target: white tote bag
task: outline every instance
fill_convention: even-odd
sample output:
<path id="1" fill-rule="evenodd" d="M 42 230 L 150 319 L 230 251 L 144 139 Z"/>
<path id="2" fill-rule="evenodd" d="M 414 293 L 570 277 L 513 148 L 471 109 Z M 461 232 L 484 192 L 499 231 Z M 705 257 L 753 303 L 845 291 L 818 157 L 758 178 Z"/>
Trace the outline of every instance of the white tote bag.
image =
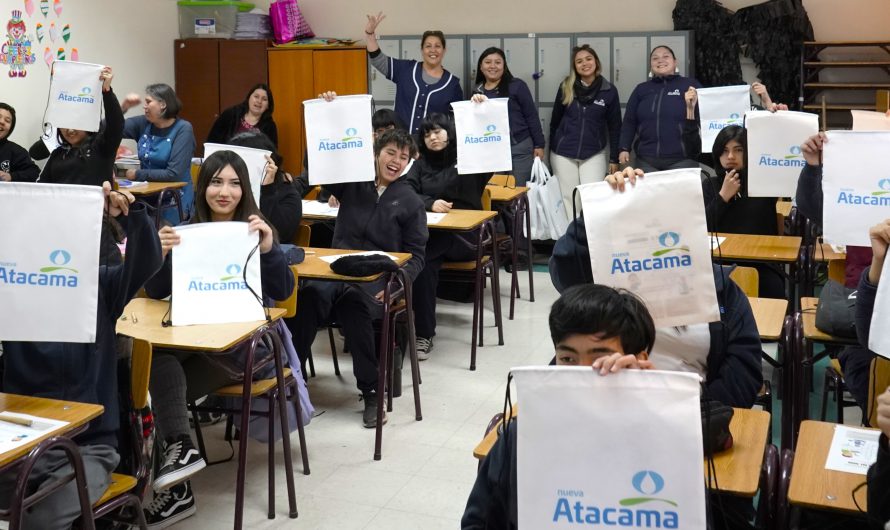
<path id="1" fill-rule="evenodd" d="M 648 174 L 633 186 L 627 185 L 624 193 L 613 190 L 606 181 L 579 186 L 594 279 L 596 283 L 632 291 L 643 299 L 658 327 L 679 326 L 720 321 L 705 214 L 699 169 L 682 169 Z"/>
<path id="2" fill-rule="evenodd" d="M 890 359 L 890 326 L 887 325 L 890 323 L 890 259 L 885 259 L 881 275 L 882 281 L 879 283 L 869 330 L 869 341 L 868 346 L 870 350 L 887 359 Z"/>
<path id="3" fill-rule="evenodd" d="M 746 116 L 748 151 L 748 195 L 752 197 L 795 197 L 798 178 L 802 169 L 806 165 L 800 146 L 806 139 L 818 132 L 818 118 L 817 114 L 788 111 L 780 111 L 773 113 L 766 111 L 751 111 Z"/>
<path id="4" fill-rule="evenodd" d="M 629 370 L 603 377 L 587 367 L 525 367 L 512 369 L 516 383 L 520 413 L 517 422 L 517 500 L 519 529 L 568 529 L 619 526 L 639 528 L 673 528 L 702 530 L 706 528 L 704 472 L 698 377 L 689 373 Z"/>
<path id="5" fill-rule="evenodd" d="M 248 224 L 243 222 L 212 222 L 175 227 L 182 241 L 172 251 L 172 277 L 171 318 L 174 326 L 198 324 L 214 324 L 263 320 L 265 316 L 262 301 L 256 298 L 262 295 L 260 266 L 259 235 L 248 231 Z"/>
<path id="6" fill-rule="evenodd" d="M 823 149 L 823 235 L 826 242 L 836 245 L 870 246 L 869 229 L 890 216 L 890 132 L 829 131 Z"/>
<path id="7" fill-rule="evenodd" d="M 533 163 L 530 183 L 533 182 L 536 189 L 534 197 L 535 201 L 533 205 L 530 195 L 530 208 L 535 210 L 536 214 L 532 215 L 533 229 L 533 239 L 544 240 L 548 239 L 557 240 L 564 234 L 568 226 L 569 221 L 565 213 L 564 202 L 560 187 L 559 180 L 551 174 L 542 160 L 536 157 Z M 535 223 L 540 230 L 536 239 L 535 235 Z"/>
<path id="8" fill-rule="evenodd" d="M 749 85 L 724 86 L 723 87 L 703 88 L 697 90 L 700 116 L 702 147 L 702 153 L 710 153 L 717 134 L 725 127 L 731 125 L 743 126 L 743 118 L 750 107 Z"/>
<path id="9" fill-rule="evenodd" d="M 55 128 L 68 128 L 92 132 L 99 131 L 102 108 L 102 84 L 100 76 L 103 65 L 66 61 L 57 61 L 53 63 L 48 102 L 44 122 Z"/>
<path id="10" fill-rule="evenodd" d="M 479 173 L 512 170 L 511 141 L 508 114 L 508 98 L 497 98 L 478 103 L 463 101 L 450 103 L 453 109 L 457 144 L 457 168 L 459 174 L 475 174 Z"/>
<path id="11" fill-rule="evenodd" d="M 376 174 L 371 120 L 372 112 L 372 100 L 370 95 L 354 95 L 350 96 L 338 96 L 331 103 L 319 98 L 303 101 L 306 131 L 309 181 L 312 185 L 373 181 Z"/>
<path id="12" fill-rule="evenodd" d="M 851 110 L 853 122 L 852 130 L 857 131 L 885 131 L 890 130 L 890 117 L 887 117 L 885 113 L 879 112 L 860 110 Z"/>
<path id="13" fill-rule="evenodd" d="M 95 342 L 98 294 L 99 248 L 104 197 L 102 189 L 94 186 L 22 183 L 0 183 L 0 237 L 0 340 L 91 343 Z"/>
<path id="14" fill-rule="evenodd" d="M 234 152 L 240 156 L 247 166 L 250 180 L 250 186 L 256 203 L 259 204 L 262 184 L 265 174 L 265 170 L 267 163 L 266 156 L 271 155 L 271 151 L 224 144 L 204 143 L 204 157 L 205 159 L 215 152 L 222 150 L 229 150 Z"/>

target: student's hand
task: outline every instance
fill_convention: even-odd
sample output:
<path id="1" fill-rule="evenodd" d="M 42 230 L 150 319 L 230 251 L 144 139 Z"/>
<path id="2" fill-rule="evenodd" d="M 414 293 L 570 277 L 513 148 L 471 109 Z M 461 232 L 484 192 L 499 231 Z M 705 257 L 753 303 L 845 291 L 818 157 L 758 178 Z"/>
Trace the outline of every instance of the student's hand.
<path id="1" fill-rule="evenodd" d="M 890 437 L 890 387 L 877 397 L 877 423 L 884 435 Z"/>
<path id="2" fill-rule="evenodd" d="M 605 180 L 613 189 L 623 193 L 625 190 L 625 183 L 629 182 L 631 186 L 635 186 L 637 179 L 645 177 L 642 169 L 636 169 L 628 167 L 623 170 L 611 174 L 606 177 Z"/>
<path id="3" fill-rule="evenodd" d="M 248 225 L 249 232 L 260 232 L 260 242 L 259 246 L 261 254 L 267 253 L 272 249 L 274 241 L 273 232 L 267 223 L 257 215 L 256 214 L 249 216 L 249 227 Z"/>
<path id="4" fill-rule="evenodd" d="M 262 185 L 268 185 L 273 183 L 278 170 L 278 166 L 275 163 L 270 155 L 265 155 L 266 162 L 264 176 L 262 183 Z"/>
<path id="5" fill-rule="evenodd" d="M 754 92 L 760 99 L 763 107 L 774 112 L 771 108 L 773 104 L 765 85 L 759 82 L 752 83 L 752 88 Z M 781 109 L 786 111 L 787 109 Z"/>
<path id="6" fill-rule="evenodd" d="M 693 87 L 689 87 L 687 91 L 685 92 L 684 97 L 686 104 L 687 110 L 693 110 L 697 103 L 697 90 Z"/>
<path id="7" fill-rule="evenodd" d="M 628 151 L 621 151 L 619 154 L 619 164 L 626 164 L 630 161 L 630 156 Z"/>
<path id="8" fill-rule="evenodd" d="M 890 218 L 870 228 L 869 234 L 873 253 L 871 265 L 869 269 L 868 280 L 872 285 L 878 285 L 880 278 L 890 241 Z"/>
<path id="9" fill-rule="evenodd" d="M 108 92 L 111 88 L 111 82 L 113 78 L 112 68 L 108 66 L 104 66 L 101 71 L 99 78 L 102 82 L 102 92 Z"/>
<path id="10" fill-rule="evenodd" d="M 449 202 L 439 199 L 441 200 L 436 200 L 433 204 L 432 208 L 432 212 L 437 213 L 449 213 L 453 206 L 453 202 Z"/>
<path id="11" fill-rule="evenodd" d="M 0 181 L 9 182 L 12 180 L 11 174 L 5 171 L 0 170 Z"/>
<path id="12" fill-rule="evenodd" d="M 644 370 L 653 368 L 652 361 L 639 359 L 635 355 L 618 353 L 616 352 L 607 356 L 601 357 L 595 360 L 592 366 L 594 371 L 599 371 L 600 375 L 605 375 L 618 372 L 624 369 L 637 369 Z"/>
<path id="13" fill-rule="evenodd" d="M 366 25 L 364 29 L 365 35 L 374 35 L 379 25 L 386 17 L 384 13 L 381 11 L 376 15 L 367 15 L 367 20 Z"/>
<path id="14" fill-rule="evenodd" d="M 175 246 L 180 245 L 181 239 L 173 227 L 169 226 L 164 226 L 159 230 L 158 235 L 160 240 L 162 253 L 162 259 L 165 259 L 170 250 Z"/>
<path id="15" fill-rule="evenodd" d="M 616 163 L 612 163 L 610 162 L 608 166 L 608 174 L 612 174 L 617 172 L 620 171 L 620 165 Z"/>
<path id="16" fill-rule="evenodd" d="M 129 180 L 136 180 L 136 170 L 134 169 L 127 169 L 125 172 L 125 178 Z"/>
<path id="17" fill-rule="evenodd" d="M 890 109 L 889 109 L 885 112 L 885 116 L 889 118 L 890 118 Z"/>
<path id="18" fill-rule="evenodd" d="M 807 164 L 813 166 L 821 165 L 822 161 L 822 152 L 823 146 L 828 140 L 824 132 L 819 132 L 819 133 L 808 138 L 801 146 L 802 153 Z"/>
<path id="19" fill-rule="evenodd" d="M 337 95 L 336 92 L 332 91 L 327 91 L 325 92 L 324 92 L 318 96 L 320 99 L 324 99 L 327 102 L 331 102 L 335 99 Z"/>
<path id="20" fill-rule="evenodd" d="M 481 103 L 486 102 L 488 98 L 483 94 L 473 94 L 472 98 L 471 96 L 471 101 L 475 103 Z"/>
<path id="21" fill-rule="evenodd" d="M 789 109 L 788 105 L 784 104 L 771 103 L 767 108 L 767 110 L 773 113 L 774 113 L 781 110 L 784 111 L 790 110 Z"/>
<path id="22" fill-rule="evenodd" d="M 340 206 L 339 200 L 333 195 L 331 195 L 328 200 L 328 203 L 329 207 L 335 208 L 339 208 Z"/>
<path id="23" fill-rule="evenodd" d="M 375 300 L 376 300 L 379 302 L 383 302 L 384 294 L 384 290 L 380 290 L 375 296 Z"/>
<path id="24" fill-rule="evenodd" d="M 538 158 L 542 160 L 544 159 L 545 151 L 543 147 L 541 148 L 534 148 L 533 151 L 533 156 L 534 158 Z"/>
<path id="25" fill-rule="evenodd" d="M 741 185 L 740 182 L 740 177 L 734 168 L 728 172 L 726 174 L 719 194 L 724 203 L 729 203 L 732 199 L 735 196 L 739 193 Z"/>
<path id="26" fill-rule="evenodd" d="M 128 215 L 129 209 L 129 205 L 135 201 L 135 197 L 129 192 L 125 190 L 113 191 L 110 182 L 106 181 L 102 186 L 106 201 L 106 210 L 111 217 L 116 217 L 121 214 Z"/>
<path id="27" fill-rule="evenodd" d="M 139 94 L 133 93 L 128 93 L 125 97 L 121 104 L 121 109 L 124 114 L 131 108 L 140 104 L 141 102 L 141 98 Z"/>

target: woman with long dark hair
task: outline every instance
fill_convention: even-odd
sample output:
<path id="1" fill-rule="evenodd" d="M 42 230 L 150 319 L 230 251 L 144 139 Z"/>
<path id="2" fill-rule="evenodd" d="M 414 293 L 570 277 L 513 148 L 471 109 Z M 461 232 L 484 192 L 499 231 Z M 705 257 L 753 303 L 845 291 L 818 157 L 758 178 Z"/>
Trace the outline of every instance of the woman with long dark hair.
<path id="1" fill-rule="evenodd" d="M 206 142 L 226 144 L 235 135 L 242 132 L 259 131 L 266 135 L 276 147 L 278 142 L 277 127 L 272 116 L 274 109 L 274 101 L 271 90 L 265 83 L 258 83 L 251 88 L 242 102 L 224 110 L 214 122 L 208 135 Z"/>

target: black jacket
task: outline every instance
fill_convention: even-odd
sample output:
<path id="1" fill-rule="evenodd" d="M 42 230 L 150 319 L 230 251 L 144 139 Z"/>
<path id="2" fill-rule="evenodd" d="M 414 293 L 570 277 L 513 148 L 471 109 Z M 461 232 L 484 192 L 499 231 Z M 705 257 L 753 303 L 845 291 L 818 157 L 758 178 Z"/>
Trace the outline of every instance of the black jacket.
<path id="1" fill-rule="evenodd" d="M 114 161 L 122 138 L 124 119 L 119 103 L 113 91 L 103 92 L 103 103 L 105 115 L 104 130 L 92 134 L 78 147 L 72 147 L 65 142 L 51 153 L 39 179 L 43 183 L 94 185 L 101 186 L 104 181 L 111 181 L 114 173 Z"/>
<path id="2" fill-rule="evenodd" d="M 516 440 L 517 432 L 516 419 L 509 422 L 504 432 L 498 439 L 482 462 L 468 500 L 461 522 L 461 530 L 512 530 L 517 528 L 517 474 L 515 469 L 517 461 L 517 447 Z"/>
<path id="3" fill-rule="evenodd" d="M 227 144 L 230 138 L 238 132 L 243 117 L 247 111 L 245 103 L 241 103 L 224 110 L 214 122 L 208 135 L 206 142 L 210 143 Z M 277 127 L 270 114 L 269 116 L 259 121 L 255 127 L 271 139 L 276 148 L 278 143 Z"/>
<path id="4" fill-rule="evenodd" d="M 302 199 L 295 185 L 283 179 L 278 179 L 271 184 L 262 186 L 259 201 L 260 210 L 272 226 L 277 230 L 280 242 L 291 243 L 298 230 L 302 215 Z"/>
<path id="5" fill-rule="evenodd" d="M 104 413 L 91 422 L 87 430 L 75 439 L 79 445 L 104 444 L 116 447 L 119 418 L 116 363 L 117 359 L 115 332 L 116 322 L 127 304 L 143 285 L 161 266 L 161 249 L 154 223 L 148 216 L 144 205 L 137 203 L 130 206 L 129 216 L 117 219 L 127 226 L 127 258 L 122 265 L 99 267 L 99 279 L 96 342 L 90 344 L 47 342 L 3 342 L 5 367 L 4 378 L 4 391 L 18 394 L 104 405 Z"/>
<path id="6" fill-rule="evenodd" d="M 441 152 L 427 152 L 426 155 L 416 160 L 409 171 L 405 176 L 406 181 L 420 197 L 427 211 L 432 211 L 432 206 L 436 200 L 442 200 L 453 203 L 453 209 L 482 210 L 481 197 L 486 185 L 491 178 L 492 173 L 469 174 L 459 175 L 454 161 L 448 156 L 449 148 Z"/>
<path id="7" fill-rule="evenodd" d="M 13 142 L 9 141 L 8 136 L 0 141 L 0 171 L 8 172 L 11 176 L 12 182 L 35 182 L 39 175 L 40 171 L 37 165 L 33 162 L 28 153 L 24 148 Z"/>
<path id="8" fill-rule="evenodd" d="M 551 151 L 561 156 L 574 159 L 585 160 L 597 154 L 609 145 L 609 162 L 618 163 L 618 147 L 621 128 L 621 110 L 617 89 L 601 76 L 599 87 L 591 86 L 593 90 L 588 94 L 579 94 L 576 82 L 576 95 L 568 106 L 564 105 L 562 86 L 558 89 L 553 109 L 550 127 L 550 139 Z"/>
<path id="9" fill-rule="evenodd" d="M 715 286 L 720 307 L 721 321 L 710 323 L 710 349 L 707 361 L 706 397 L 717 400 L 732 407 L 749 408 L 753 405 L 762 383 L 761 360 L 761 345 L 754 317 L 747 298 L 738 286 L 728 278 L 731 268 L 714 265 Z M 589 251 L 584 221 L 582 216 L 571 223 L 564 236 L 556 242 L 550 262 L 550 274 L 555 287 L 560 292 L 576 284 L 593 282 Z"/>
<path id="10" fill-rule="evenodd" d="M 367 182 L 325 185 L 325 189 L 338 198 L 340 206 L 332 242 L 333 247 L 341 249 L 410 253 L 413 257 L 404 265 L 413 281 L 424 268 L 425 251 L 428 235 L 425 210 L 422 202 L 405 179 L 399 179 L 388 186 L 378 198 L 375 182 Z"/>

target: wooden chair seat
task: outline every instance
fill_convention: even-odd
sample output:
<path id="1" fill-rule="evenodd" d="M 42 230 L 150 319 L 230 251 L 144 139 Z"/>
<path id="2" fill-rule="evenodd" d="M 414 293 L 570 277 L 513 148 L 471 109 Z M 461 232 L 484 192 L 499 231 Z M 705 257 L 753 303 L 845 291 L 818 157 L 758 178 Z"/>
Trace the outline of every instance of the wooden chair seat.
<path id="1" fill-rule="evenodd" d="M 453 271 L 460 271 L 464 272 L 473 271 L 476 269 L 476 260 L 469 260 L 471 261 L 449 262 L 445 262 L 442 267 L 442 270 Z M 487 265 L 490 260 L 490 256 L 483 256 L 482 261 L 482 266 Z"/>
<path id="2" fill-rule="evenodd" d="M 275 377 L 271 378 L 254 381 L 251 387 L 251 396 L 255 397 L 266 394 L 278 383 Z M 212 394 L 227 397 L 241 397 L 243 388 L 242 383 L 238 383 L 229 385 L 216 390 Z M 292 375 L 291 368 L 284 368 L 284 378 L 286 379 Z"/>
<path id="3" fill-rule="evenodd" d="M 137 486 L 137 480 L 134 476 L 112 473 L 111 478 L 111 482 L 107 490 L 93 506 L 97 506 L 111 500 L 132 490 Z"/>
<path id="4" fill-rule="evenodd" d="M 836 358 L 831 358 L 829 362 L 829 365 L 839 374 L 843 377 L 843 373 L 839 360 Z"/>

